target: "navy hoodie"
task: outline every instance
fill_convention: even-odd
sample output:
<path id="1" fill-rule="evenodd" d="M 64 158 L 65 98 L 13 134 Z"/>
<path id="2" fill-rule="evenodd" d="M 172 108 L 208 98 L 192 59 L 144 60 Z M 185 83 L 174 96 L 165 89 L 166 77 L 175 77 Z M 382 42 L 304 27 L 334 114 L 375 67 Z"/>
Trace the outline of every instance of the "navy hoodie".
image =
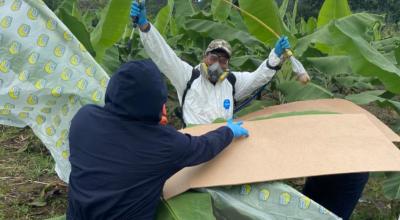
<path id="1" fill-rule="evenodd" d="M 84 106 L 75 116 L 72 121 L 69 135 L 71 171 L 69 183 L 67 219 L 79 220 L 84 219 L 122 219 L 149 220 L 154 219 L 156 209 L 161 197 L 164 184 L 167 179 L 184 167 L 196 165 L 210 160 L 230 144 L 233 138 L 233 133 L 227 126 L 197 137 L 180 133 L 170 126 L 163 126 L 159 124 L 163 104 L 167 102 L 167 90 L 159 71 L 151 60 L 125 63 L 110 80 L 106 93 L 105 106 L 101 107 L 93 105 Z"/>

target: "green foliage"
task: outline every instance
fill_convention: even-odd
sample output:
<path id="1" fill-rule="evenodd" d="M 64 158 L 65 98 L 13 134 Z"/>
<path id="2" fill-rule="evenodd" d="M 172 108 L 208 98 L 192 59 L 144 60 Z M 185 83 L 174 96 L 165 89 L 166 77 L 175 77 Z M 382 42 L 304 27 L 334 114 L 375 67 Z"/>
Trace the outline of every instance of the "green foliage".
<path id="1" fill-rule="evenodd" d="M 285 102 L 290 102 L 308 100 L 318 99 L 329 98 L 333 98 L 333 94 L 329 91 L 313 83 L 310 83 L 306 85 L 302 85 L 301 83 L 294 81 L 286 81 L 281 83 L 277 86 L 277 90 L 279 90 L 285 96 L 284 101 Z"/>
<path id="2" fill-rule="evenodd" d="M 162 8 L 157 15 L 155 21 L 155 25 L 159 31 L 163 34 L 169 43 L 180 57 L 194 66 L 200 61 L 203 51 L 211 40 L 217 38 L 221 38 L 230 42 L 234 47 L 234 56 L 231 62 L 231 66 L 236 70 L 249 70 L 257 68 L 266 57 L 269 52 L 263 43 L 247 31 L 256 28 L 259 24 L 250 19 L 243 18 L 241 14 L 235 10 L 231 10 L 229 5 L 220 1 L 216 1 L 211 5 L 213 16 L 206 11 L 196 12 L 195 8 L 191 1 L 183 0 L 169 0 L 167 5 Z M 112 20 L 119 20 L 113 14 L 119 12 L 117 8 L 110 9 L 113 3 L 111 0 L 99 16 L 100 22 L 91 33 L 93 42 L 97 39 L 103 39 L 94 45 L 97 54 L 96 58 L 105 69 L 110 73 L 114 71 L 120 63 L 135 59 L 146 57 L 145 52 L 139 42 L 138 34 L 130 33 L 130 25 L 125 24 L 120 35 L 103 35 L 103 29 L 106 30 L 112 22 Z M 255 11 L 264 22 L 273 27 L 279 25 L 279 29 L 287 31 L 285 25 L 276 12 L 273 18 L 274 13 L 268 13 L 267 17 L 259 11 Z M 276 4 L 272 1 L 257 2 L 259 7 L 251 7 L 248 2 L 244 2 L 240 7 L 248 7 L 248 11 L 253 12 L 255 8 L 272 9 L 268 7 L 277 8 Z M 290 17 L 290 25 L 295 28 L 296 8 L 291 14 L 287 12 L 287 17 Z M 218 18 L 217 11 L 219 13 L 224 11 L 224 15 L 225 21 L 216 22 L 212 18 Z M 299 87 L 297 89 L 310 90 L 321 88 L 312 86 L 303 88 Z M 66 3 L 66 8 L 71 11 L 73 8 L 70 3 Z M 264 35 L 269 32 L 262 28 L 259 34 Z M 111 47 L 111 45 L 119 41 L 118 47 Z M 325 91 L 314 94 L 325 94 L 321 97 L 326 97 Z M 275 42 L 277 38 L 273 37 L 270 41 Z M 226 6 L 230 10 L 223 10 Z"/>
<path id="3" fill-rule="evenodd" d="M 381 97 L 379 97 L 385 93 L 385 91 L 383 90 L 375 90 L 371 91 L 367 91 L 359 94 L 355 94 L 346 96 L 346 99 L 355 103 L 359 105 L 366 105 L 372 102 L 379 101 L 384 101 L 385 99 Z"/>
<path id="4" fill-rule="evenodd" d="M 324 0 L 300 0 L 299 7 L 299 16 L 305 18 L 303 19 L 308 19 L 311 17 L 318 17 L 320 10 L 324 2 Z"/>
<path id="5" fill-rule="evenodd" d="M 185 29 L 200 34 L 200 35 L 210 37 L 216 39 L 224 39 L 230 42 L 238 41 L 243 44 L 250 46 L 254 46 L 261 45 L 261 42 L 248 33 L 243 31 L 239 31 L 231 27 L 224 24 L 203 19 L 188 19 L 185 23 Z M 219 31 L 223 29 L 225 31 Z"/>
<path id="6" fill-rule="evenodd" d="M 229 15 L 231 10 L 231 6 L 222 0 L 212 0 L 211 8 L 214 19 L 219 21 L 223 22 L 227 19 Z M 227 0 L 230 2 L 232 2 L 232 0 Z"/>
<path id="7" fill-rule="evenodd" d="M 398 23 L 400 20 L 400 5 L 397 0 L 350 0 L 349 3 L 350 7 L 353 12 L 365 12 L 367 11 L 371 13 L 382 14 L 386 14 L 386 21 L 390 23 Z M 317 17 L 324 1 L 325 0 L 300 0 L 299 9 L 300 16 L 306 19 L 310 17 Z M 278 0 L 276 1 L 280 2 L 283 0 Z"/>
<path id="8" fill-rule="evenodd" d="M 287 29 L 279 15 L 279 10 L 274 0 L 239 0 L 239 4 L 241 8 L 247 11 L 259 19 L 270 27 L 279 35 L 284 35 L 289 36 L 293 44 L 295 43 L 295 39 L 292 35 Z M 261 25 L 253 19 L 246 15 L 242 15 L 250 33 L 256 37 L 261 41 L 270 46 L 274 46 L 277 40 L 276 36 L 267 30 Z"/>
<path id="9" fill-rule="evenodd" d="M 188 220 L 186 219 L 195 220 L 215 220 L 212 207 L 211 196 L 207 193 L 203 193 L 187 192 L 185 193 L 173 198 L 166 201 L 164 199 L 159 206 L 157 211 L 157 215 L 155 219 L 160 220 Z"/>
<path id="10" fill-rule="evenodd" d="M 66 11 L 65 8 L 59 8 L 58 11 L 58 16 L 69 29 L 78 39 L 92 55 L 92 56 L 96 56 L 95 50 L 94 50 L 90 40 L 90 34 L 87 30 L 84 24 L 76 17 Z"/>
<path id="11" fill-rule="evenodd" d="M 398 173 L 392 173 L 394 174 L 389 174 L 387 179 L 383 182 L 383 186 L 384 192 L 386 197 L 390 199 L 400 199 L 400 174 Z"/>
<path id="12" fill-rule="evenodd" d="M 258 67 L 264 61 L 253 55 L 243 55 L 245 56 L 241 56 L 233 57 L 230 61 L 230 65 L 236 69 L 246 69 L 244 70 L 254 69 Z"/>
<path id="13" fill-rule="evenodd" d="M 232 24 L 233 24 L 236 29 L 243 31 L 248 32 L 248 30 L 244 22 L 240 13 L 239 13 L 237 9 L 232 9 L 230 15 L 230 20 Z"/>
<path id="14" fill-rule="evenodd" d="M 366 90 L 370 90 L 375 88 L 372 84 L 374 78 L 368 77 L 364 77 L 357 74 L 352 73 L 350 64 L 350 60 L 348 56 L 329 56 L 327 57 L 315 57 L 307 58 L 307 60 L 313 67 L 315 71 L 313 81 L 318 82 L 330 91 L 334 93 L 345 94 L 349 94 L 358 93 Z"/>
<path id="15" fill-rule="evenodd" d="M 63 0 L 44 0 L 44 1 L 49 8 L 54 11 L 59 7 L 59 5 L 63 3 L 65 1 Z"/>
<path id="16" fill-rule="evenodd" d="M 279 9 L 279 14 L 282 20 L 283 20 L 287 10 L 289 2 L 289 0 L 283 0 L 283 1 Z"/>
<path id="17" fill-rule="evenodd" d="M 361 92 L 374 89 L 374 79 L 378 78 L 386 87 L 389 91 L 396 92 L 396 86 L 398 78 L 397 68 L 400 51 L 398 42 L 392 38 L 377 41 L 382 21 L 381 17 L 368 14 L 358 14 L 340 19 L 330 23 L 317 30 L 317 20 L 311 16 L 306 23 L 305 19 L 298 19 L 298 2 L 301 10 L 303 1 L 293 0 L 284 0 L 279 9 L 274 1 L 270 0 L 254 1 L 239 1 L 240 6 L 267 24 L 280 34 L 288 34 L 291 38 L 292 45 L 296 45 L 294 36 L 301 37 L 296 49 L 296 54 L 299 59 L 305 61 L 306 68 L 314 70 L 314 83 L 305 86 L 298 83 L 294 80 L 290 68 L 284 68 L 273 83 L 271 97 L 275 99 L 278 103 L 321 98 L 330 98 L 336 95 Z M 154 23 L 157 28 L 165 37 L 170 45 L 181 58 L 194 66 L 200 62 L 204 50 L 212 39 L 221 38 L 230 42 L 233 46 L 234 55 L 230 63 L 233 69 L 249 71 L 258 67 L 266 57 L 269 51 L 265 45 L 273 46 L 276 40 L 274 36 L 252 18 L 244 15 L 221 0 L 194 5 L 190 0 L 171 0 L 155 15 Z M 129 8 L 130 3 L 117 5 L 111 0 L 99 16 L 100 22 L 91 33 L 93 42 L 100 38 L 93 48 L 100 54 L 97 58 L 105 69 L 110 73 L 114 71 L 120 63 L 135 59 L 147 57 L 139 40 L 139 35 L 132 30 L 127 17 L 121 13 L 121 7 Z M 348 9 L 347 1 L 326 1 L 320 13 L 319 20 L 334 20 L 346 14 L 339 14 L 340 9 Z M 76 8 L 72 0 L 61 5 L 68 13 L 64 20 L 68 21 L 71 16 L 84 23 L 87 27 L 93 17 L 86 14 L 82 15 Z M 112 34 L 108 31 L 111 26 L 115 30 L 115 23 L 119 25 L 117 29 L 119 34 Z M 325 10 L 330 6 L 335 6 L 331 13 Z M 172 91 L 171 98 L 176 101 L 176 95 Z M 295 35 L 289 34 L 288 27 Z M 118 42 L 117 47 L 111 46 Z M 115 17 L 115 13 L 120 14 Z"/>
<path id="18" fill-rule="evenodd" d="M 45 220 L 66 220 L 66 215 L 64 215 L 62 216 L 55 217 L 48 219 Z"/>
<path id="19" fill-rule="evenodd" d="M 165 35 L 168 27 L 168 25 L 172 17 L 172 14 L 174 6 L 174 0 L 168 0 L 168 4 L 160 10 L 160 11 L 157 15 L 155 24 L 154 24 L 157 29 L 163 35 Z"/>
<path id="20" fill-rule="evenodd" d="M 383 108 L 390 108 L 400 113 L 400 102 L 387 92 L 400 94 L 400 39 L 383 32 L 385 25 L 383 21 L 400 22 L 400 5 L 397 0 L 351 0 L 349 8 L 348 0 L 277 0 L 281 4 L 279 8 L 274 0 L 238 0 L 240 6 L 271 27 L 280 35 L 288 35 L 293 46 L 296 46 L 296 56 L 303 62 L 313 78 L 313 83 L 306 86 L 299 84 L 294 79 L 288 63 L 273 81 L 272 91 L 268 91 L 268 100 L 263 99 L 254 102 L 236 115 L 241 116 L 274 104 L 302 100 L 323 98 L 342 97 L 361 105 L 376 103 Z M 264 61 L 277 38 L 254 20 L 219 0 L 205 1 L 195 4 L 190 0 L 159 0 L 146 3 L 149 7 L 149 18 L 166 39 L 169 44 L 181 58 L 194 66 L 198 64 L 208 43 L 215 38 L 222 38 L 227 40 L 233 45 L 234 55 L 230 63 L 233 70 L 254 70 Z M 132 30 L 128 13 L 131 0 L 118 1 L 114 0 L 107 1 L 101 0 L 92 1 L 86 0 L 45 0 L 48 4 L 84 45 L 110 74 L 123 62 L 146 57 L 137 32 Z M 160 213 L 163 219 L 195 219 L 191 205 L 200 206 L 202 219 L 212 219 L 210 201 L 206 196 L 198 194 L 185 194 L 162 204 Z M 383 185 L 386 196 L 391 199 L 400 199 L 400 174 L 389 175 Z M 327 112 L 295 112 L 273 115 L 266 118 L 283 117 L 295 115 L 320 114 L 331 114 Z M 169 85 L 170 94 L 169 98 L 171 107 L 179 104 L 173 87 Z M 363 13 L 351 15 L 350 9 L 355 12 L 368 10 L 387 15 L 385 19 L 381 16 Z M 98 10 L 103 5 L 108 5 L 100 12 L 93 10 L 79 10 L 82 6 L 86 9 L 93 3 Z M 181 212 L 176 207 L 180 206 L 188 208 Z M 91 32 L 91 42 L 87 39 Z"/>
<path id="21" fill-rule="evenodd" d="M 251 113 L 254 112 L 261 110 L 269 106 L 271 106 L 275 104 L 274 101 L 268 100 L 254 100 L 252 104 L 238 112 L 235 116 L 237 117 L 241 117 Z"/>
<path id="22" fill-rule="evenodd" d="M 313 66 L 317 68 L 322 72 L 326 74 L 333 75 L 344 73 L 348 73 L 351 72 L 350 63 L 350 58 L 347 56 L 329 56 L 325 57 L 313 57 L 307 58 L 307 62 L 308 60 Z"/>
<path id="23" fill-rule="evenodd" d="M 101 61 L 104 55 L 106 50 L 112 46 L 121 39 L 121 37 L 124 32 L 125 28 L 131 21 L 129 17 L 129 12 L 130 8 L 131 0 L 111 0 L 106 7 L 101 13 L 101 17 L 99 23 L 91 34 L 91 40 L 94 47 L 96 51 L 96 60 Z"/>
<path id="24" fill-rule="evenodd" d="M 193 15 L 195 12 L 195 10 L 192 4 L 191 0 L 175 0 L 175 15 L 179 15 L 177 16 L 176 17 L 176 21 L 178 25 L 182 25 L 184 22 L 186 17 Z"/>
<path id="25" fill-rule="evenodd" d="M 307 22 L 307 32 L 305 33 L 310 34 L 312 34 L 315 30 L 317 27 L 317 22 L 316 18 L 312 17 L 310 17 Z"/>
<path id="26" fill-rule="evenodd" d="M 117 47 L 115 46 L 109 47 L 106 51 L 105 55 L 104 55 L 102 60 L 101 65 L 106 71 L 109 75 L 110 75 L 114 72 L 120 67 L 121 63 L 119 59 L 119 51 Z"/>
<path id="27" fill-rule="evenodd" d="M 386 14 L 386 18 L 387 22 L 394 23 L 396 23 L 400 21 L 400 5 L 398 1 L 396 0 L 351 0 L 350 2 L 349 0 L 350 6 L 354 11 L 368 11 L 372 13 Z"/>
<path id="28" fill-rule="evenodd" d="M 227 120 L 222 118 L 218 118 L 216 119 L 211 123 L 213 124 L 226 123 L 227 121 Z M 193 124 L 192 126 L 194 127 Z"/>
<path id="29" fill-rule="evenodd" d="M 368 31 L 376 22 L 380 22 L 380 17 L 364 13 L 360 14 L 356 14 L 340 19 L 321 28 L 314 33 L 301 39 L 298 44 L 295 52 L 300 55 L 304 53 L 308 47 L 318 46 L 315 47 L 330 56 L 343 55 L 347 56 L 350 60 L 349 64 L 353 73 L 359 74 L 365 76 L 372 77 L 370 76 L 376 77 L 383 83 L 388 91 L 399 94 L 400 92 L 400 70 L 382 54 L 374 48 L 373 48 L 369 42 L 373 40 L 372 33 Z"/>
<path id="30" fill-rule="evenodd" d="M 278 113 L 267 116 L 260 116 L 252 120 L 255 120 L 253 121 L 260 120 L 266 120 L 270 119 L 281 118 L 297 116 L 314 115 L 319 115 L 334 114 L 338 114 L 340 113 L 321 111 L 303 111 L 301 112 L 290 112 Z"/>
<path id="31" fill-rule="evenodd" d="M 400 66 L 400 37 L 391 37 L 393 38 L 389 38 L 372 42 L 372 46 L 376 49 L 381 53 L 395 65 Z"/>
<path id="32" fill-rule="evenodd" d="M 294 2 L 293 12 L 290 14 L 288 14 L 286 15 L 288 20 L 288 26 L 291 33 L 294 33 L 292 34 L 298 33 L 296 21 L 298 8 L 298 0 L 294 0 L 295 4 Z"/>
<path id="33" fill-rule="evenodd" d="M 386 91 L 382 90 L 374 90 L 370 91 L 367 91 L 359 94 L 349 95 L 345 98 L 357 104 L 361 105 L 365 105 L 373 102 L 377 102 L 379 104 L 383 107 L 388 108 L 390 108 L 394 110 L 400 115 L 400 102 L 392 100 L 389 99 L 384 97 Z"/>
<path id="34" fill-rule="evenodd" d="M 399 66 L 400 64 L 400 46 L 398 43 L 397 48 L 396 47 L 394 51 L 395 53 L 395 57 L 398 64 Z"/>
<path id="35" fill-rule="evenodd" d="M 66 10 L 64 11 L 72 15 L 73 17 L 73 11 L 75 7 L 76 9 L 77 0 L 65 0 L 59 5 L 58 5 L 56 10 L 55 11 L 56 15 L 59 16 L 60 9 Z"/>
<path id="36" fill-rule="evenodd" d="M 351 15 L 351 11 L 347 0 L 325 0 L 325 1 L 319 13 L 317 27 L 321 27 L 329 23 L 330 21 Z"/>

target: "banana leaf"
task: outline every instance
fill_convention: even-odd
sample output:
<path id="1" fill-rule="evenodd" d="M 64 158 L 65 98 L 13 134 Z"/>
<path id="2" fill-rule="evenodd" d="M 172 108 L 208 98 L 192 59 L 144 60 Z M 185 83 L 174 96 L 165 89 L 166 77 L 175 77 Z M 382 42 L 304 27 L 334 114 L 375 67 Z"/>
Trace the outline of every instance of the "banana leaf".
<path id="1" fill-rule="evenodd" d="M 246 26 L 242 17 L 238 11 L 239 10 L 233 9 L 232 8 L 230 15 L 230 19 L 233 24 L 234 24 L 235 28 L 241 31 L 248 32 L 248 30 Z"/>
<path id="2" fill-rule="evenodd" d="M 29 126 L 47 148 L 56 162 L 55 169 L 58 175 L 63 181 L 68 182 L 70 170 L 68 134 L 72 118 L 81 107 L 86 104 L 104 105 L 104 96 L 109 78 L 105 71 L 99 66 L 81 43 L 42 1 L 26 1 L 6 1 L 0 5 L 1 15 L 8 18 L 0 23 L 1 28 L 0 37 L 1 44 L 0 51 L 0 123 L 11 126 L 22 127 Z"/>
<path id="3" fill-rule="evenodd" d="M 325 0 L 323 5 L 319 13 L 317 26 L 318 28 L 323 26 L 329 23 L 330 21 L 351 15 L 351 11 L 347 0 Z"/>
<path id="4" fill-rule="evenodd" d="M 175 0 L 174 5 L 175 3 L 175 10 L 174 15 L 175 13 L 176 24 L 180 26 L 183 26 L 184 23 L 186 18 L 194 14 L 195 14 L 195 10 L 192 4 L 192 1 L 190 0 Z"/>
<path id="5" fill-rule="evenodd" d="M 384 85 L 387 90 L 400 95 L 400 69 L 389 60 L 382 54 L 374 48 L 373 48 L 369 42 L 371 39 L 371 33 L 368 32 L 373 25 L 381 19 L 379 16 L 364 13 L 356 14 L 331 22 L 318 30 L 314 33 L 299 40 L 296 50 L 296 55 L 301 56 L 309 47 L 313 47 L 323 52 L 331 56 L 347 55 L 350 59 L 349 63 L 353 73 L 359 74 L 363 76 L 372 77 L 377 77 Z"/>
<path id="6" fill-rule="evenodd" d="M 115 46 L 113 46 L 107 49 L 105 54 L 103 57 L 103 61 L 101 64 L 101 65 L 107 73 L 107 74 L 111 76 L 116 70 L 120 67 L 121 63 L 119 59 L 119 52 L 117 47 Z"/>
<path id="7" fill-rule="evenodd" d="M 165 36 L 168 26 L 169 22 L 171 21 L 173 9 L 174 7 L 174 0 L 168 0 L 168 4 L 164 7 L 161 9 L 157 15 L 155 24 L 154 24 L 157 29 L 161 34 Z"/>
<path id="8" fill-rule="evenodd" d="M 246 71 L 250 70 L 255 69 L 260 65 L 262 64 L 263 60 L 259 59 L 258 58 L 258 57 L 251 55 L 246 55 L 244 56 L 238 56 L 234 57 L 229 61 L 231 66 L 234 67 L 235 71 L 239 71 L 242 70 Z"/>
<path id="9" fill-rule="evenodd" d="M 386 91 L 382 90 L 375 90 L 373 91 L 369 91 L 358 94 L 350 95 L 344 97 L 348 100 L 360 105 L 366 105 L 373 102 L 377 102 L 380 106 L 393 109 L 394 110 L 400 115 L 400 102 L 389 99 L 383 97 Z"/>
<path id="10" fill-rule="evenodd" d="M 308 83 L 307 85 L 304 85 L 296 81 L 285 81 L 283 82 L 278 84 L 277 87 L 278 90 L 283 93 L 286 102 L 290 102 L 307 100 L 333 98 L 333 94 L 327 90 L 317 85 L 312 83 Z"/>
<path id="11" fill-rule="evenodd" d="M 202 19 L 188 19 L 185 23 L 185 29 L 204 36 L 216 39 L 223 39 L 230 42 L 238 41 L 248 46 L 261 45 L 262 43 L 258 40 L 246 32 L 237 30 L 225 24 L 220 23 Z"/>
<path id="12" fill-rule="evenodd" d="M 289 31 L 284 24 L 279 13 L 279 10 L 276 4 L 275 0 L 239 0 L 239 4 L 241 8 L 247 11 L 251 14 L 256 17 L 269 26 L 279 35 L 285 35 L 289 37 L 292 44 L 294 45 L 296 41 L 295 38 Z M 246 25 L 250 33 L 266 44 L 272 47 L 278 39 L 275 35 L 267 30 L 253 19 L 245 14 L 242 14 Z"/>
<path id="13" fill-rule="evenodd" d="M 296 22 L 298 7 L 298 0 L 295 0 L 295 1 L 292 14 L 291 14 L 289 19 L 288 17 L 288 22 L 289 28 L 291 33 L 295 34 L 298 33 Z"/>
<path id="14" fill-rule="evenodd" d="M 215 220 L 212 207 L 211 196 L 207 193 L 185 192 L 187 193 L 182 194 L 167 201 L 163 200 L 159 206 L 157 211 L 156 220 L 210 220 Z"/>
<path id="15" fill-rule="evenodd" d="M 392 37 L 386 39 L 372 42 L 372 46 L 376 49 L 381 53 L 389 60 L 394 64 L 398 66 L 400 66 L 400 37 Z"/>
<path id="16" fill-rule="evenodd" d="M 222 0 L 212 0 L 211 8 L 214 19 L 219 21 L 223 22 L 228 18 L 231 11 L 232 6 L 228 4 Z M 230 2 L 232 2 L 232 0 L 227 0 Z"/>
<path id="17" fill-rule="evenodd" d="M 377 90 L 373 91 L 369 91 L 358 94 L 349 95 L 344 98 L 352 102 L 359 105 L 366 105 L 371 103 L 372 102 L 381 101 L 385 101 L 385 99 L 381 97 L 379 97 L 385 93 L 385 91 L 383 90 Z"/>
<path id="18" fill-rule="evenodd" d="M 300 112 L 290 112 L 278 113 L 266 116 L 260 116 L 254 119 L 252 119 L 253 121 L 260 120 L 264 120 L 271 119 L 288 117 L 297 116 L 315 115 L 319 115 L 334 114 L 340 114 L 335 112 L 321 111 L 302 111 Z"/>
<path id="19" fill-rule="evenodd" d="M 90 34 L 87 30 L 84 24 L 75 17 L 70 14 L 63 8 L 59 8 L 58 12 L 58 16 L 62 21 L 78 39 L 94 58 L 96 55 L 96 53 L 92 46 L 90 38 Z"/>
<path id="20" fill-rule="evenodd" d="M 317 22 L 316 18 L 312 17 L 310 17 L 307 22 L 307 34 L 311 34 L 316 30 L 317 26 Z"/>
<path id="21" fill-rule="evenodd" d="M 315 57 L 307 58 L 308 63 L 309 62 L 316 68 L 323 73 L 326 74 L 332 75 L 332 76 L 345 73 L 351 73 L 350 58 L 350 57 L 344 55 L 342 56 L 335 56 L 319 57 Z"/>
<path id="22" fill-rule="evenodd" d="M 248 106 L 235 114 L 235 117 L 239 117 L 239 118 L 246 115 L 251 113 L 254 112 L 264 109 L 265 107 L 272 106 L 275 104 L 274 101 L 266 100 L 255 100 Z"/>
<path id="23" fill-rule="evenodd" d="M 100 21 L 94 30 L 91 34 L 91 40 L 96 52 L 96 60 L 101 62 L 105 53 L 107 49 L 114 45 L 116 42 L 120 40 L 125 30 L 125 27 L 132 21 L 129 17 L 129 12 L 130 8 L 131 0 L 110 0 L 105 9 L 101 12 L 101 16 Z"/>
<path id="24" fill-rule="evenodd" d="M 339 220 L 339 218 L 318 204 L 291 187 L 282 183 L 275 182 L 273 183 L 262 183 L 198 189 L 199 192 L 191 191 L 182 194 L 166 201 L 162 200 L 158 207 L 155 219 L 160 220 L 213 220 L 218 219 L 241 220 L 262 220 L 289 219 L 308 219 L 331 220 Z M 53 218 L 46 220 L 65 220 L 65 215 Z"/>
<path id="25" fill-rule="evenodd" d="M 62 215 L 64 216 L 60 216 L 47 219 L 45 220 L 66 220 L 66 215 Z"/>
<path id="26" fill-rule="evenodd" d="M 382 185 L 384 193 L 385 196 L 390 199 L 400 199 L 400 173 L 391 173 L 393 174 L 389 174 L 387 179 L 383 181 L 383 185 Z"/>
<path id="27" fill-rule="evenodd" d="M 287 10 L 288 6 L 289 0 L 283 0 L 279 8 L 279 14 L 282 20 L 283 20 Z"/>
<path id="28" fill-rule="evenodd" d="M 65 0 L 57 7 L 58 8 L 54 11 L 56 15 L 59 16 L 60 9 L 62 9 L 66 11 L 68 13 L 72 14 L 73 11 L 75 7 L 74 5 L 77 3 L 77 0 Z"/>

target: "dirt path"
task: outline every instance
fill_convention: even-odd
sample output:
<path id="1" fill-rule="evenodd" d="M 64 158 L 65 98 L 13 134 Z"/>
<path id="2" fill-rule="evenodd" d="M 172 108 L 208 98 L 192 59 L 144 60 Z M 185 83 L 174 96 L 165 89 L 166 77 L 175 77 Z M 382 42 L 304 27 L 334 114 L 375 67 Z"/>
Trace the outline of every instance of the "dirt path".
<path id="1" fill-rule="evenodd" d="M 0 127 L 0 219 L 42 219 L 64 213 L 66 208 L 66 185 L 58 179 L 53 170 L 53 161 L 38 139 L 31 133 L 30 129 L 21 129 Z"/>

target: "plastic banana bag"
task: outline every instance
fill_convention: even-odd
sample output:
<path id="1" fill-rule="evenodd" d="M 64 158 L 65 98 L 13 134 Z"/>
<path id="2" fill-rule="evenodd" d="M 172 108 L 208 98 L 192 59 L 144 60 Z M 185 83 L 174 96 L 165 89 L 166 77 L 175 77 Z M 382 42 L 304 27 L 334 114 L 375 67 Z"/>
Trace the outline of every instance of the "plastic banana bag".
<path id="1" fill-rule="evenodd" d="M 105 89 L 108 83 L 109 78 L 105 72 L 96 62 L 86 50 L 84 46 L 80 43 L 50 9 L 40 0 L 0 0 L 0 124 L 21 127 L 29 126 L 49 150 L 56 163 L 55 169 L 59 177 L 67 183 L 70 171 L 69 157 L 68 132 L 71 119 L 83 104 L 103 104 Z"/>

